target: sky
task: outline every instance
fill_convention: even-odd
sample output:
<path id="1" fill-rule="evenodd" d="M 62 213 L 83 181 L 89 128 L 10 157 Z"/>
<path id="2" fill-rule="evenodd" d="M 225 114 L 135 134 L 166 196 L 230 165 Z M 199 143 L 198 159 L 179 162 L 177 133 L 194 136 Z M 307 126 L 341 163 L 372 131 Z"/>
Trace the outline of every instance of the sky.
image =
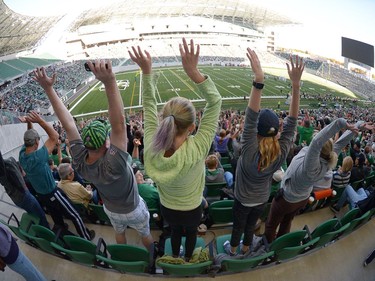
<path id="1" fill-rule="evenodd" d="M 247 0 L 248 2 L 265 5 L 280 13 L 288 16 L 301 24 L 292 26 L 275 28 L 277 35 L 277 44 L 283 47 L 301 50 L 331 58 L 342 60 L 341 53 L 341 37 L 345 37 L 364 42 L 371 45 L 375 45 L 375 0 L 256 0 Z M 3 0 L 12 10 L 21 14 L 34 15 L 55 15 L 58 13 L 66 13 L 74 7 L 75 10 L 89 7 L 93 7 L 118 1 L 117 0 L 20 0 Z"/>

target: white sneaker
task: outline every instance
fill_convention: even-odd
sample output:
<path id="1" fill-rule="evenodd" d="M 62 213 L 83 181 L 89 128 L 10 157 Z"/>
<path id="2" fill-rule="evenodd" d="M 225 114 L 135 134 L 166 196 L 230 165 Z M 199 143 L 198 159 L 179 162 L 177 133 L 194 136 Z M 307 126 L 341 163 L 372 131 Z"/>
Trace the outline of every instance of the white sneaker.
<path id="1" fill-rule="evenodd" d="M 225 251 L 228 255 L 232 256 L 236 256 L 237 254 L 238 253 L 233 253 L 231 252 L 231 248 L 230 241 L 228 240 L 226 240 L 223 245 Z"/>

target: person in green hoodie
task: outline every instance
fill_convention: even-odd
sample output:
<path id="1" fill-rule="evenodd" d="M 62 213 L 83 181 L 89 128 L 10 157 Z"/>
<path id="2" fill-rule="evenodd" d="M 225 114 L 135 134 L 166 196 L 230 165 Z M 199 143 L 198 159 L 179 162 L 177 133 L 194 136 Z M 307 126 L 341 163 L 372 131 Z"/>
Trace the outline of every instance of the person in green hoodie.
<path id="1" fill-rule="evenodd" d="M 207 76 L 201 74 L 197 67 L 198 63 L 200 47 L 191 40 L 189 45 L 184 38 L 179 47 L 184 70 L 188 77 L 195 83 L 201 97 L 206 100 L 206 106 L 197 131 L 195 126 L 196 112 L 192 102 L 185 98 L 179 97 L 170 99 L 163 107 L 159 123 L 157 108 L 155 77 L 152 73 L 152 60 L 150 54 L 146 51 L 142 51 L 140 47 L 134 47 L 129 52 L 131 59 L 142 69 L 142 82 L 144 114 L 144 161 L 146 174 L 151 177 L 157 185 L 161 203 L 161 213 L 171 228 L 171 241 L 173 256 L 179 257 L 182 235 L 186 236 L 184 253 L 186 261 L 191 258 L 196 241 L 197 228 L 202 216 L 202 209 L 201 205 L 205 180 L 205 159 L 208 153 L 215 134 L 222 103 L 220 95 L 211 79 Z M 196 131 L 195 135 L 191 134 Z"/>

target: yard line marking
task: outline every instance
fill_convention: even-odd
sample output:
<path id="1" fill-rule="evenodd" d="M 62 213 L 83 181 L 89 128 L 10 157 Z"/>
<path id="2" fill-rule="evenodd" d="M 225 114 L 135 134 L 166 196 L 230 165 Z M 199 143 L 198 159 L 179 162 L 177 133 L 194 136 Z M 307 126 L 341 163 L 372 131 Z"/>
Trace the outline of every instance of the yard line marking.
<path id="1" fill-rule="evenodd" d="M 98 81 L 92 88 L 91 86 L 91 89 L 87 92 L 70 108 L 69 112 L 70 112 L 79 104 L 80 104 L 81 101 L 95 89 L 99 84 L 100 83 L 102 82 Z"/>
<path id="2" fill-rule="evenodd" d="M 174 91 L 176 95 L 180 97 L 180 96 L 173 86 L 164 74 L 164 73 L 162 70 L 161 73 L 164 77 L 168 83 L 172 88 L 172 91 Z"/>
<path id="3" fill-rule="evenodd" d="M 182 77 L 173 71 L 172 70 L 168 70 L 180 80 L 175 82 L 181 82 L 185 84 L 197 97 L 198 95 L 198 98 L 202 99 L 202 97 L 195 91 L 193 87 L 186 82 Z"/>

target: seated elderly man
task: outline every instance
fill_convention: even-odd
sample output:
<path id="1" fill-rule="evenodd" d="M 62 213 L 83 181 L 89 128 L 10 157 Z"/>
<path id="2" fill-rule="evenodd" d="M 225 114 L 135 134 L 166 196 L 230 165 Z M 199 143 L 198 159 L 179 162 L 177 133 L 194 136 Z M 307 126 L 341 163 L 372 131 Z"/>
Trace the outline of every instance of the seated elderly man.
<path id="1" fill-rule="evenodd" d="M 96 204 L 98 204 L 98 198 L 97 191 L 92 189 L 90 185 L 85 187 L 78 182 L 73 180 L 74 178 L 74 171 L 70 163 L 61 163 L 58 168 L 59 175 L 61 179 L 58 184 L 58 187 L 63 190 L 69 199 L 74 203 L 83 204 L 87 208 L 90 201 L 92 201 Z"/>

